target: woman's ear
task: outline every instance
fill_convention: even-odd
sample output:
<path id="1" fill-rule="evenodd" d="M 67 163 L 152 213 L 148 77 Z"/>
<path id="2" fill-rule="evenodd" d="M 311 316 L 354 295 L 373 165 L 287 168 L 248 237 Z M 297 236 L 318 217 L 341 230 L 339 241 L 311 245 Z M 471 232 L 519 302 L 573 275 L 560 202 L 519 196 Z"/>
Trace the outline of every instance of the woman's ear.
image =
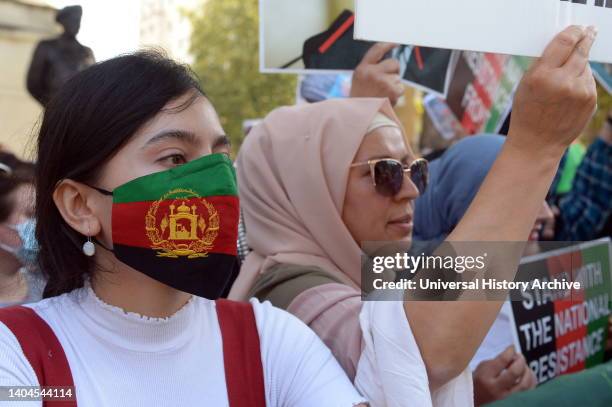
<path id="1" fill-rule="evenodd" d="M 53 194 L 53 200 L 61 215 L 67 224 L 72 228 L 83 235 L 88 236 L 95 236 L 101 232 L 101 223 L 96 214 L 96 192 L 91 188 L 86 185 L 67 179 L 61 181 L 56 187 Z"/>

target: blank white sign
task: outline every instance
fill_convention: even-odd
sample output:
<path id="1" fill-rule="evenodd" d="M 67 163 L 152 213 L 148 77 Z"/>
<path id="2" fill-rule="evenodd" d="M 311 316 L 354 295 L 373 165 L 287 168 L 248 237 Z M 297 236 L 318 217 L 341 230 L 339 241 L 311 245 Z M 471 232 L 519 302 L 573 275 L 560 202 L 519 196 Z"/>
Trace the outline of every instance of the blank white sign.
<path id="1" fill-rule="evenodd" d="M 592 61 L 612 63 L 612 0 L 584 0 L 587 4 L 580 4 L 559 0 L 356 0 L 355 37 L 359 39 L 444 48 L 489 52 L 536 57 L 541 55 L 546 46 L 555 35 L 569 25 L 595 25 L 599 33 L 591 54 Z"/>

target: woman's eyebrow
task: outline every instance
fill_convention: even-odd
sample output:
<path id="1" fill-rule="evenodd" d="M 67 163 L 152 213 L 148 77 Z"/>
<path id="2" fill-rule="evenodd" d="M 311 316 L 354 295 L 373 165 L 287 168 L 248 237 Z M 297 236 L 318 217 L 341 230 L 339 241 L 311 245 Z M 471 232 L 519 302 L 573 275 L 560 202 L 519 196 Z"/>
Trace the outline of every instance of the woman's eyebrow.
<path id="1" fill-rule="evenodd" d="M 379 155 L 375 155 L 370 157 L 366 160 L 363 161 L 369 161 L 385 159 L 392 159 L 397 160 L 401 162 L 411 163 L 413 161 L 417 158 L 413 155 L 409 154 L 403 155 L 401 159 L 394 158 L 391 154 L 381 154 Z"/>
<path id="2" fill-rule="evenodd" d="M 180 141 L 185 142 L 189 144 L 195 145 L 199 144 L 199 140 L 194 133 L 182 130 L 164 130 L 151 138 L 144 144 L 143 149 L 155 144 L 157 144 L 171 139 Z"/>
<path id="3" fill-rule="evenodd" d="M 363 160 L 364 162 L 366 161 L 370 161 L 386 159 L 393 159 L 390 154 L 381 154 L 379 155 L 375 155 L 367 158 L 367 160 Z"/>
<path id="4" fill-rule="evenodd" d="M 418 158 L 412 154 L 406 154 L 405 157 L 404 155 L 400 161 L 404 163 L 409 164 L 413 162 Z"/>
<path id="5" fill-rule="evenodd" d="M 231 146 L 231 142 L 229 137 L 227 135 L 223 134 L 222 135 L 218 135 L 215 139 L 212 144 L 212 149 L 213 151 L 218 148 L 220 147 Z"/>

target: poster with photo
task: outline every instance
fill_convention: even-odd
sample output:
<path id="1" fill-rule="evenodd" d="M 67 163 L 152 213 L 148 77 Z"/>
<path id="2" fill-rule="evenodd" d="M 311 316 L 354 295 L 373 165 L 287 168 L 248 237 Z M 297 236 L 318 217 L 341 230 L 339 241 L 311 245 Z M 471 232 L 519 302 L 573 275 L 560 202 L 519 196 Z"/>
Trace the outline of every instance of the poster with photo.
<path id="1" fill-rule="evenodd" d="M 317 74 L 335 74 L 355 70 L 374 42 L 354 40 L 354 27 L 355 17 L 353 0 L 260 0 L 260 71 L 264 73 Z M 423 47 L 401 46 L 387 54 L 384 58 L 396 58 L 400 63 L 402 80 L 408 85 L 427 92 L 432 92 L 442 96 L 446 95 L 454 66 L 458 58 L 458 53 L 448 50 Z"/>
<path id="2" fill-rule="evenodd" d="M 513 57 L 505 55 L 465 51 L 460 53 L 456 66 L 449 82 L 446 99 L 431 96 L 425 99 L 425 109 L 435 126 L 446 138 L 451 139 L 465 135 L 488 133 L 499 133 L 511 110 L 514 92 L 524 74 L 530 65 L 532 59 L 525 57 Z"/>
<path id="3" fill-rule="evenodd" d="M 401 45 L 393 51 L 391 56 L 400 62 L 400 75 L 403 81 L 410 86 L 428 93 L 433 93 L 442 97 L 446 97 L 453 73 L 459 57 L 459 52 L 445 49 L 422 47 L 416 47 L 405 45 Z"/>
<path id="4" fill-rule="evenodd" d="M 460 122 L 467 134 L 492 133 L 498 133 L 510 111 L 514 92 L 524 74 L 532 63 L 530 58 L 478 52 L 462 51 L 453 76 L 450 82 L 446 100 L 451 110 Z"/>

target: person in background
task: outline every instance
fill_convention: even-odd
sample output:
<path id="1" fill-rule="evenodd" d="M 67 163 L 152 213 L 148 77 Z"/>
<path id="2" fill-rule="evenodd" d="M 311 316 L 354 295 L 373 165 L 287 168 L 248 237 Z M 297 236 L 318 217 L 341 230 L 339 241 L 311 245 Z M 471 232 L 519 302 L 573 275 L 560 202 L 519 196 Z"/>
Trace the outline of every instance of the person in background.
<path id="1" fill-rule="evenodd" d="M 239 154 L 237 169 L 249 245 L 253 247 L 230 293 L 230 298 L 245 300 L 253 294 L 289 310 L 311 326 L 330 347 L 355 384 L 374 405 L 404 405 L 407 399 L 414 405 L 473 405 L 471 375 L 465 369 L 498 313 L 503 302 L 450 302 L 386 301 L 361 302 L 361 244 L 368 241 L 410 241 L 412 232 L 412 201 L 424 191 L 426 166 L 411 153 L 389 102 L 381 99 L 351 99 L 280 109 L 270 114 L 247 138 Z M 586 59 L 596 31 L 573 26 L 555 38 L 524 78 L 517 92 L 509 138 L 468 212 L 448 238 L 450 242 L 473 241 L 517 241 L 528 237 L 564 150 L 581 133 L 596 105 L 595 83 Z M 514 276 L 519 255 L 504 260 L 502 267 Z M 500 218 L 498 212 L 503 210 L 508 216 Z"/>
<path id="2" fill-rule="evenodd" d="M 559 172 L 555 179 L 553 186 L 556 187 L 554 191 L 550 191 L 560 196 L 567 194 L 571 189 L 576 172 L 586 153 L 587 149 L 583 143 L 579 141 L 576 141 L 570 146 L 563 158 L 559 168 Z"/>
<path id="3" fill-rule="evenodd" d="M 555 233 L 554 240 L 563 241 L 588 241 L 603 237 L 612 237 L 612 108 L 598 138 L 590 145 L 576 172 L 571 190 L 562 196 L 550 195 L 549 200 L 555 213 Z M 558 176 L 552 186 L 552 191 L 556 190 Z"/>
<path id="4" fill-rule="evenodd" d="M 34 193 L 33 179 L 34 175 L 34 167 L 32 163 L 22 161 L 10 153 L 3 151 L 0 154 L 0 307 L 16 304 L 34 302 L 42 298 L 43 283 L 41 277 L 36 268 L 37 245 L 33 235 L 34 231 L 33 211 Z"/>
<path id="5" fill-rule="evenodd" d="M 430 175 L 430 183 L 426 192 L 415 201 L 414 236 L 415 242 L 426 242 L 430 245 L 444 241 L 464 216 L 503 147 L 506 138 L 499 135 L 488 134 L 471 136 L 460 141 L 447 149 L 441 157 L 431 162 L 429 167 Z M 553 214 L 548 204 L 544 200 L 527 240 L 535 242 L 539 240 L 545 224 L 553 218 Z"/>
<path id="6" fill-rule="evenodd" d="M 398 60 L 384 57 L 397 45 L 390 43 L 375 43 L 364 56 L 361 62 L 356 68 L 351 78 L 348 92 L 344 89 L 347 79 L 345 75 L 307 75 L 302 84 L 301 95 L 309 103 L 315 103 L 334 98 L 343 98 L 347 92 L 349 97 L 354 98 L 364 97 L 379 98 L 387 98 L 394 107 L 405 90 L 400 75 L 400 66 Z M 251 251 L 246 238 L 247 233 L 242 214 L 239 226 L 238 249 L 238 256 L 241 264 Z"/>
<path id="7" fill-rule="evenodd" d="M 609 110 L 607 119 L 603 126 L 598 137 L 589 147 L 583 159 L 576 172 L 571 190 L 562 196 L 557 196 L 553 193 L 549 197 L 555 216 L 552 222 L 547 222 L 547 228 L 554 232 L 554 236 L 556 240 L 577 242 L 593 240 L 602 237 L 612 237 L 612 109 Z M 608 339 L 606 345 L 608 356 L 612 355 L 612 314 L 608 322 Z M 559 176 L 557 176 L 551 190 L 556 192 L 556 186 L 559 181 Z"/>
<path id="8" fill-rule="evenodd" d="M 416 200 L 415 211 L 414 245 L 429 249 L 438 244 L 451 232 L 467 210 L 495 159 L 503 145 L 505 138 L 497 135 L 480 135 L 464 139 L 448 149 L 441 158 L 430 162 L 430 185 L 425 194 Z M 535 387 L 536 380 L 531 371 L 524 362 L 524 358 L 515 352 L 511 330 L 511 312 L 509 303 L 505 303 L 498 316 L 470 364 L 473 373 L 475 400 L 477 405 L 503 399 L 515 393 Z M 545 225 L 554 224 L 555 216 L 545 201 L 530 235 L 525 255 L 536 254 L 539 250 L 537 240 L 553 240 L 554 233 L 546 234 Z M 510 370 L 524 371 L 523 381 L 516 383 L 505 373 Z M 602 152 L 601 145 L 588 150 L 604 165 L 610 163 L 610 157 L 605 161 L 593 151 Z M 573 191 L 574 199 L 580 201 L 589 196 L 578 198 Z M 612 341 L 605 346 L 608 350 L 612 348 Z M 609 134 L 604 131 L 602 139 Z M 612 334 L 612 323 L 608 326 Z M 595 167 L 592 162 L 589 167 Z"/>
<path id="9" fill-rule="evenodd" d="M 351 76 L 345 74 L 329 75 L 306 75 L 301 84 L 300 93 L 303 99 L 310 104 L 334 98 L 357 97 L 377 97 L 388 98 L 392 105 L 396 105 L 399 99 L 406 91 L 400 75 L 400 64 L 397 59 L 385 57 L 398 45 L 390 43 L 375 43 L 366 53 L 359 64 L 355 69 Z"/>
<path id="10" fill-rule="evenodd" d="M 300 94 L 307 103 L 314 103 L 334 98 L 357 97 L 373 97 L 388 98 L 392 105 L 396 105 L 399 99 L 406 92 L 400 76 L 400 65 L 398 60 L 393 58 L 386 58 L 387 54 L 398 45 L 390 43 L 375 43 L 366 53 L 359 64 L 351 75 L 344 74 L 330 75 L 306 75 L 301 84 Z"/>

